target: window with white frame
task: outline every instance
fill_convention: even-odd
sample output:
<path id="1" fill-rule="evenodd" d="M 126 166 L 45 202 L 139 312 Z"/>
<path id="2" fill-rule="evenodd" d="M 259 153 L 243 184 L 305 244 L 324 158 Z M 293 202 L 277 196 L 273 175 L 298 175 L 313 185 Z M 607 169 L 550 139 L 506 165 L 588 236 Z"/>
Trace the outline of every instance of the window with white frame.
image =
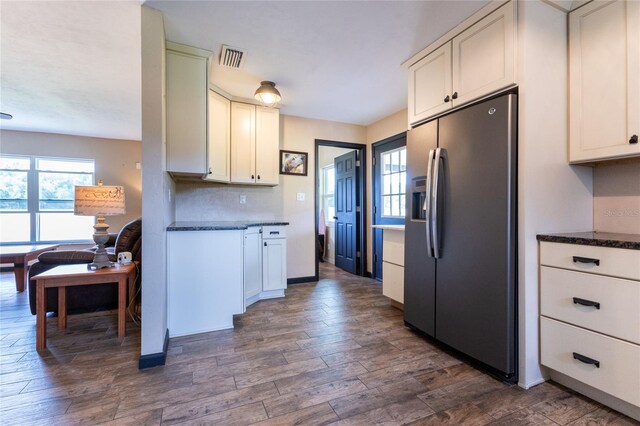
<path id="1" fill-rule="evenodd" d="M 406 146 L 400 148 L 388 151 L 381 154 L 381 187 L 382 217 L 395 218 L 404 218 L 406 202 L 405 198 L 406 184 Z"/>
<path id="2" fill-rule="evenodd" d="M 36 243 L 91 240 L 95 218 L 90 216 L 77 216 L 73 215 L 74 201 L 74 185 L 93 185 L 95 170 L 94 160 L 79 159 L 0 155 L 0 243 Z"/>
<path id="3" fill-rule="evenodd" d="M 335 172 L 334 165 L 332 164 L 322 168 L 322 207 L 324 210 L 326 222 L 333 222 L 335 214 Z"/>

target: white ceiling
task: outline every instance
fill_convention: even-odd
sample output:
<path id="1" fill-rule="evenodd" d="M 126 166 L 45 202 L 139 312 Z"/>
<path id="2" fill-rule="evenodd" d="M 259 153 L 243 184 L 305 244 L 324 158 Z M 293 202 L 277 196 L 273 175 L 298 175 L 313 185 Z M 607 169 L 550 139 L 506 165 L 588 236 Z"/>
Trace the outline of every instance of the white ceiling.
<path id="1" fill-rule="evenodd" d="M 12 120 L 0 120 L 0 129 L 21 130 L 139 140 L 141 135 L 140 1 L 123 2 L 103 1 L 94 2 L 76 1 L 62 1 L 46 2 L 1 0 L 0 5 L 0 111 L 14 115 Z"/>
<path id="2" fill-rule="evenodd" d="M 448 1 L 148 1 L 144 4 L 164 12 L 167 39 L 213 51 L 217 58 L 221 44 L 247 49 L 248 55 L 243 70 L 229 70 L 213 65 L 211 77 L 212 82 L 236 97 L 252 98 L 260 80 L 274 80 L 283 96 L 281 111 L 285 114 L 367 125 L 406 107 L 406 71 L 400 64 L 486 4 L 489 0 Z M 140 1 L 14 1 L 0 0 L 0 111 L 12 114 L 13 120 L 0 120 L 0 128 L 139 140 L 141 136 Z"/>
<path id="3" fill-rule="evenodd" d="M 489 2 L 485 0 L 463 1 L 452 0 L 446 1 L 164 1 L 146 1 L 144 5 L 163 11 L 166 36 L 168 40 L 213 51 L 216 61 L 211 73 L 211 82 L 234 96 L 252 98 L 261 80 L 273 80 L 282 94 L 281 113 L 292 115 L 366 125 L 407 107 L 407 71 L 399 65 Z M 243 70 L 232 70 L 218 66 L 217 61 L 222 44 L 244 49 L 248 52 Z"/>

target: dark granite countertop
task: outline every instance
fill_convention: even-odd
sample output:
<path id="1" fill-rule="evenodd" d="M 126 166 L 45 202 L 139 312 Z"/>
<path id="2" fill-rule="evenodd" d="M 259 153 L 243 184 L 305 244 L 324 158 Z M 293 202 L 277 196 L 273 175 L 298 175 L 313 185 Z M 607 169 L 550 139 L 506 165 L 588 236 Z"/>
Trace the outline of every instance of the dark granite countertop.
<path id="1" fill-rule="evenodd" d="M 284 226 L 289 225 L 289 222 L 277 221 L 257 221 L 178 221 L 171 224 L 167 227 L 166 231 L 199 231 L 222 230 L 242 230 L 250 227 L 267 226 Z"/>
<path id="2" fill-rule="evenodd" d="M 544 234 L 537 235 L 537 240 L 540 241 L 571 244 L 597 246 L 638 250 L 640 250 L 640 234 L 626 234 L 599 232 L 580 232 L 576 233 Z"/>

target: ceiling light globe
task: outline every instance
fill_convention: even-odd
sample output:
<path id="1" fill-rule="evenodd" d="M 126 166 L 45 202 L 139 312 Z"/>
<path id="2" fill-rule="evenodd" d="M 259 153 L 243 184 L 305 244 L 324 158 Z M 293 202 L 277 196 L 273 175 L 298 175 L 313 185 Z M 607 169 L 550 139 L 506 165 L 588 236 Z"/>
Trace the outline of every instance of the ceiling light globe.
<path id="1" fill-rule="evenodd" d="M 272 106 L 281 101 L 281 96 L 279 92 L 275 87 L 275 83 L 268 81 L 262 81 L 260 87 L 256 90 L 255 95 L 255 99 L 259 101 L 264 104 Z"/>

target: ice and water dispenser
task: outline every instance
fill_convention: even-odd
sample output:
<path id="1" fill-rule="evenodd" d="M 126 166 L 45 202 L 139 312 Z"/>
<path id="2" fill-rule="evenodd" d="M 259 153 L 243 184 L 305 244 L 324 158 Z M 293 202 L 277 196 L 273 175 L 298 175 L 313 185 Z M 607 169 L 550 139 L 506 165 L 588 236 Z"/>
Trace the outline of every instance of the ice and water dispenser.
<path id="1" fill-rule="evenodd" d="M 426 176 L 420 176 L 412 179 L 412 183 L 411 188 L 412 188 L 411 201 L 411 221 L 424 221 L 426 218 L 426 183 L 427 179 Z"/>

